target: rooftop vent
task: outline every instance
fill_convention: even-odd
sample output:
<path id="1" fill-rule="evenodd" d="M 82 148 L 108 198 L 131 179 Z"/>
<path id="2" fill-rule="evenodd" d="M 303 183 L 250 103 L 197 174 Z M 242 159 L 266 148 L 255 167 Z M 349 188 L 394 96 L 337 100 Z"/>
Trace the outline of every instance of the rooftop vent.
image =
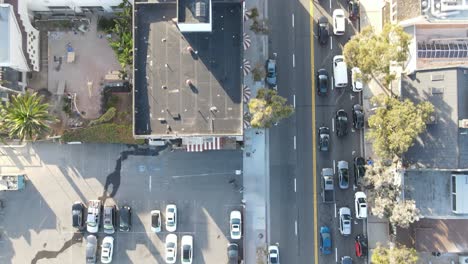
<path id="1" fill-rule="evenodd" d="M 433 74 L 435 75 L 431 75 L 431 81 L 440 81 L 444 80 L 444 74 Z"/>
<path id="2" fill-rule="evenodd" d="M 439 94 L 443 94 L 444 92 L 444 88 L 436 87 L 431 87 L 431 94 L 434 95 Z"/>
<path id="3" fill-rule="evenodd" d="M 196 2 L 195 5 L 195 16 L 198 17 L 205 17 L 206 15 L 206 3 L 204 2 Z"/>

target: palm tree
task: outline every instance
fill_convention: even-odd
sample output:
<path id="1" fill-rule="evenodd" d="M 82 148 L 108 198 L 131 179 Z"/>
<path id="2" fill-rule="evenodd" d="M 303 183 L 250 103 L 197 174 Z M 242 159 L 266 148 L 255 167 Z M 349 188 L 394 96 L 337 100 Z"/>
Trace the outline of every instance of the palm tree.
<path id="1" fill-rule="evenodd" d="M 25 140 L 34 140 L 39 136 L 49 131 L 48 123 L 57 121 L 53 116 L 49 115 L 48 110 L 49 105 L 45 103 L 42 103 L 42 96 L 38 96 L 37 93 L 28 93 L 16 95 L 12 97 L 10 102 L 8 102 L 0 108 L 1 117 L 0 118 L 0 129 L 4 132 L 8 134 L 9 138 L 16 138 L 22 141 Z"/>

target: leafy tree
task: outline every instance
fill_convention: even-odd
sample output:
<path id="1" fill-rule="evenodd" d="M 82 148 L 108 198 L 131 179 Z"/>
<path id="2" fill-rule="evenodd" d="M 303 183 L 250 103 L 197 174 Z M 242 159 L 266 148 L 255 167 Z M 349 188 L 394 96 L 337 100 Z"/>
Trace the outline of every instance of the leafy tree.
<path id="1" fill-rule="evenodd" d="M 294 111 L 292 105 L 286 105 L 287 99 L 282 97 L 278 95 L 276 90 L 271 89 L 262 88 L 258 90 L 256 98 L 251 99 L 248 105 L 250 113 L 252 117 L 251 123 L 252 127 L 257 128 L 267 128 L 282 119 L 289 117 Z"/>
<path id="2" fill-rule="evenodd" d="M 394 246 L 388 247 L 384 247 L 378 244 L 377 248 L 374 249 L 371 259 L 371 264 L 416 264 L 419 258 L 416 250 L 412 248 L 408 248 L 403 245 Z"/>
<path id="3" fill-rule="evenodd" d="M 34 140 L 41 135 L 49 131 L 49 127 L 48 123 L 57 121 L 56 119 L 48 113 L 48 109 L 49 105 L 45 103 L 42 103 L 42 96 L 38 96 L 37 93 L 26 93 L 24 94 L 20 94 L 12 97 L 10 102 L 8 102 L 0 108 L 1 117 L 0 118 L 0 129 L 5 133 L 7 133 L 10 138 L 16 138 L 22 140 Z"/>
<path id="4" fill-rule="evenodd" d="M 411 36 L 405 32 L 401 26 L 387 23 L 380 34 L 376 34 L 372 27 L 368 26 L 362 29 L 361 32 L 348 41 L 344 47 L 343 53 L 346 61 L 350 68 L 354 67 L 358 67 L 362 70 L 363 80 L 366 82 L 373 76 L 381 78 L 387 83 L 396 77 L 390 73 L 390 67 L 391 63 L 401 64 L 407 61 L 409 53 L 409 47 Z"/>
<path id="5" fill-rule="evenodd" d="M 434 108 L 432 104 L 428 102 L 423 102 L 416 105 L 408 99 L 402 101 L 395 98 L 382 95 L 372 98 L 372 102 L 380 106 L 374 115 L 370 116 L 368 122 L 370 129 L 367 135 L 368 139 L 373 140 L 373 149 L 379 157 L 386 159 L 396 157 L 400 158 L 414 143 L 414 141 L 419 134 L 424 131 L 426 127 L 426 123 L 433 112 Z"/>
<path id="6" fill-rule="evenodd" d="M 132 18 L 132 7 L 131 3 L 127 0 L 123 0 L 119 7 L 123 11 L 116 13 L 116 17 L 114 19 L 114 25 L 109 32 L 116 36 L 109 40 L 111 48 L 113 49 L 117 56 L 119 62 L 124 69 L 133 62 L 133 51 Z"/>
<path id="7" fill-rule="evenodd" d="M 420 212 L 418 208 L 416 208 L 416 204 L 414 200 L 407 200 L 405 201 L 396 203 L 393 208 L 392 213 L 390 217 L 390 222 L 394 223 L 403 228 L 408 228 L 410 224 L 419 220 L 420 216 Z"/>

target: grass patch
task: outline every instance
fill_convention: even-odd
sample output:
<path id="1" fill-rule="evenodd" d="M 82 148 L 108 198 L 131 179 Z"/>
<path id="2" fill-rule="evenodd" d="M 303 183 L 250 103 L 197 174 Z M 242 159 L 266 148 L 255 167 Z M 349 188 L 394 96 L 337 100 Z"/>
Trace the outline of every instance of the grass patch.
<path id="1" fill-rule="evenodd" d="M 144 140 L 138 139 L 134 139 L 132 133 L 132 125 L 123 125 L 115 124 L 109 123 L 111 124 L 105 124 L 97 125 L 90 127 L 67 131 L 63 134 L 62 139 L 63 141 L 68 142 L 76 141 L 94 143 L 107 143 L 130 144 L 144 144 Z"/>

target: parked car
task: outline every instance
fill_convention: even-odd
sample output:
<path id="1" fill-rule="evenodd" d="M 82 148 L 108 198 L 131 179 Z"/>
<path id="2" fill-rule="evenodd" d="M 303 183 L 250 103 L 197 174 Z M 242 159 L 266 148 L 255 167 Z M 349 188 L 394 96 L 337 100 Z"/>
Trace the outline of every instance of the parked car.
<path id="1" fill-rule="evenodd" d="M 277 71 L 276 60 L 271 58 L 267 60 L 266 65 L 266 82 L 270 87 L 275 88 L 277 85 Z"/>
<path id="2" fill-rule="evenodd" d="M 319 150 L 324 152 L 329 151 L 330 130 L 328 127 L 320 127 L 318 132 L 319 144 Z"/>
<path id="3" fill-rule="evenodd" d="M 354 66 L 351 70 L 352 84 L 352 88 L 353 92 L 361 92 L 363 88 L 362 74 L 359 68 L 355 67 Z"/>
<path id="4" fill-rule="evenodd" d="M 345 15 L 344 10 L 340 9 L 335 9 L 333 12 L 333 30 L 335 35 L 344 35 L 345 31 Z"/>
<path id="5" fill-rule="evenodd" d="M 359 0 L 348 0 L 348 9 L 349 17 L 352 21 L 353 20 L 359 19 L 360 15 L 360 13 Z"/>
<path id="6" fill-rule="evenodd" d="M 84 204 L 78 201 L 72 205 L 72 226 L 77 229 L 82 230 L 84 226 L 84 211 L 85 207 Z"/>
<path id="7" fill-rule="evenodd" d="M 153 210 L 150 212 L 151 216 L 151 230 L 156 233 L 161 232 L 161 215 L 160 210 Z"/>
<path id="8" fill-rule="evenodd" d="M 239 262 L 239 256 L 238 245 L 235 243 L 229 243 L 227 247 L 227 252 L 229 263 L 230 264 L 238 264 Z"/>
<path id="9" fill-rule="evenodd" d="M 166 230 L 170 232 L 175 232 L 177 228 L 177 208 L 175 204 L 170 204 L 166 206 Z"/>
<path id="10" fill-rule="evenodd" d="M 345 256 L 341 257 L 341 264 L 352 264 L 352 258 L 348 256 Z"/>
<path id="11" fill-rule="evenodd" d="M 177 256 L 177 236 L 174 234 L 169 234 L 166 236 L 165 247 L 165 259 L 166 263 L 172 264 L 176 262 Z"/>
<path id="12" fill-rule="evenodd" d="M 366 163 L 364 158 L 362 157 L 355 157 L 354 160 L 354 169 L 355 183 L 357 187 L 359 184 L 359 179 L 365 176 L 365 165 Z"/>
<path id="13" fill-rule="evenodd" d="M 355 253 L 357 257 L 364 257 L 367 255 L 368 249 L 366 239 L 363 235 L 357 235 L 355 238 Z"/>
<path id="14" fill-rule="evenodd" d="M 115 231 L 116 212 L 116 208 L 115 205 L 106 205 L 105 207 L 104 205 L 103 222 L 104 233 L 109 234 L 113 234 Z"/>
<path id="15" fill-rule="evenodd" d="M 276 245 L 270 245 L 268 248 L 268 259 L 270 264 L 280 264 L 280 262 L 279 247 Z"/>
<path id="16" fill-rule="evenodd" d="M 101 247 L 101 262 L 104 263 L 110 263 L 112 262 L 113 250 L 114 242 L 114 238 L 111 236 L 107 236 L 103 239 Z"/>
<path id="17" fill-rule="evenodd" d="M 330 230 L 327 226 L 324 226 L 320 227 L 320 250 L 322 254 L 327 255 L 331 254 L 331 248 L 332 244 Z"/>
<path id="18" fill-rule="evenodd" d="M 356 104 L 352 107 L 353 123 L 353 127 L 356 129 L 362 129 L 364 126 L 364 114 L 362 105 Z"/>
<path id="19" fill-rule="evenodd" d="M 187 264 L 191 264 L 193 256 L 192 257 L 193 247 L 193 237 L 189 235 L 184 235 L 181 240 L 181 263 Z"/>
<path id="20" fill-rule="evenodd" d="M 99 230 L 100 219 L 102 207 L 101 201 L 97 200 L 92 200 L 88 201 L 87 217 L 86 224 L 87 222 L 87 226 L 86 228 L 89 233 L 97 233 Z"/>
<path id="21" fill-rule="evenodd" d="M 119 230 L 122 231 L 126 232 L 130 231 L 131 227 L 131 222 L 132 224 L 131 217 L 132 214 L 131 207 L 127 205 L 124 205 L 119 211 Z"/>
<path id="22" fill-rule="evenodd" d="M 356 192 L 355 195 L 355 210 L 356 218 L 358 219 L 362 219 L 367 218 L 367 209 L 366 194 L 363 192 Z"/>
<path id="23" fill-rule="evenodd" d="M 345 207 L 341 207 L 339 210 L 339 220 L 340 218 L 339 225 L 340 233 L 345 236 L 347 236 L 351 234 L 351 224 L 352 226 L 351 219 L 351 211 L 349 208 Z"/>
<path id="24" fill-rule="evenodd" d="M 320 44 L 323 45 L 327 44 L 329 37 L 329 24 L 327 18 L 322 16 L 322 17 L 319 18 L 318 23 L 318 39 Z"/>
<path id="25" fill-rule="evenodd" d="M 230 233 L 231 239 L 241 239 L 242 233 L 242 219 L 241 212 L 236 210 L 235 211 L 231 211 L 230 216 Z"/>
<path id="26" fill-rule="evenodd" d="M 349 175 L 348 162 L 344 161 L 338 161 L 337 165 L 339 181 L 339 187 L 342 189 L 348 189 L 349 187 Z"/>
<path id="27" fill-rule="evenodd" d="M 348 74 L 347 65 L 346 63 L 343 55 L 337 55 L 333 57 L 333 70 L 334 86 L 337 88 L 344 88 L 348 86 Z"/>
<path id="28" fill-rule="evenodd" d="M 328 91 L 329 76 L 327 71 L 324 69 L 319 69 L 317 72 L 316 77 L 317 85 L 317 91 L 318 95 L 322 96 L 327 95 Z"/>
<path id="29" fill-rule="evenodd" d="M 95 264 L 97 260 L 96 253 L 97 255 L 97 239 L 95 235 L 88 235 L 86 239 L 87 244 L 86 245 L 86 263 L 89 264 Z"/>
<path id="30" fill-rule="evenodd" d="M 348 116 L 344 109 L 339 109 L 336 113 L 335 119 L 336 131 L 337 136 L 340 137 L 347 135 L 348 131 Z"/>

